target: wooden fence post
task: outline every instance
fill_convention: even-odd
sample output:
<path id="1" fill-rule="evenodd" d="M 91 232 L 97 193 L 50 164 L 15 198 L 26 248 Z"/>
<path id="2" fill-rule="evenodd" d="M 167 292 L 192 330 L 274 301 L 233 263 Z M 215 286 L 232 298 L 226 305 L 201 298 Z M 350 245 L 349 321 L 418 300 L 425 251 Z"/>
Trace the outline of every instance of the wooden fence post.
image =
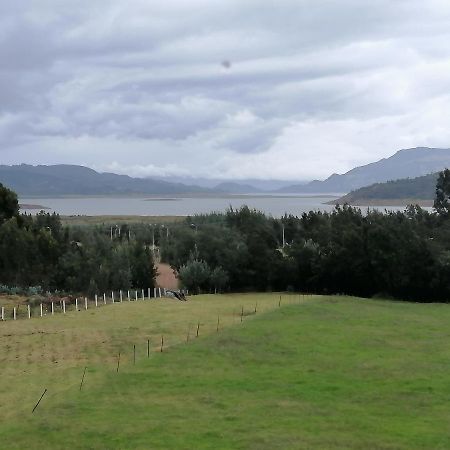
<path id="1" fill-rule="evenodd" d="M 34 412 L 39 405 L 42 399 L 46 393 L 47 391 L 47 389 L 45 389 L 39 400 L 35 406 L 34 407 L 32 411 L 33 414 Z"/>
<path id="2" fill-rule="evenodd" d="M 85 367 L 84 370 L 81 381 L 79 389 L 81 392 L 82 388 L 84 381 L 85 376 L 87 367 Z"/>

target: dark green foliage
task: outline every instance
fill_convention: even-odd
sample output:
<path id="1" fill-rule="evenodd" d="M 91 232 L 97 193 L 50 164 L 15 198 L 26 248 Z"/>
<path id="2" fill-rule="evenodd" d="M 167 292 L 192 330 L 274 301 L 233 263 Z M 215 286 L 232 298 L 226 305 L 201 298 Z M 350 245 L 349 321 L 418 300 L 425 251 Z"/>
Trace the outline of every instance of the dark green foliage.
<path id="1" fill-rule="evenodd" d="M 0 223 L 0 284 L 22 288 L 30 286 L 41 286 L 45 289 L 56 289 L 75 293 L 80 292 L 92 294 L 110 289 L 145 288 L 153 287 L 156 273 L 151 252 L 147 243 L 148 235 L 137 229 L 130 242 L 128 232 L 111 238 L 110 229 L 94 228 L 63 228 L 58 215 L 41 212 L 35 216 L 18 214 L 17 196 L 1 186 L 0 193 L 2 210 L 0 214 L 3 219 Z"/>
<path id="2" fill-rule="evenodd" d="M 446 220 L 448 204 L 448 198 L 439 198 L 438 214 L 430 213 L 417 206 L 410 206 L 403 212 L 387 212 L 369 211 L 365 212 L 348 206 L 338 207 L 331 213 L 317 212 L 304 213 L 301 217 L 285 216 L 279 220 L 267 217 L 260 212 L 244 207 L 238 210 L 231 209 L 224 214 L 215 214 L 190 218 L 183 224 L 177 224 L 172 233 L 172 241 L 163 246 L 163 254 L 172 265 L 184 273 L 189 266 L 190 253 L 195 252 L 196 258 L 207 264 L 211 272 L 219 268 L 227 274 L 227 287 L 234 291 L 257 290 L 286 290 L 291 289 L 321 293 L 341 293 L 371 297 L 383 294 L 393 297 L 421 301 L 448 301 L 450 297 L 450 221 Z M 447 171 L 440 175 L 439 189 L 445 194 L 450 177 Z M 214 288 L 213 284 L 204 282 L 200 289 Z M 285 247 L 281 249 L 283 226 L 285 233 Z"/>
<path id="3" fill-rule="evenodd" d="M 448 217 L 450 209 L 449 201 L 450 195 L 450 169 L 446 169 L 440 173 L 437 181 L 436 188 L 436 196 L 435 198 L 434 207 L 439 215 L 443 216 Z"/>
<path id="4" fill-rule="evenodd" d="M 17 217 L 19 213 L 19 206 L 17 196 L 14 192 L 4 186 L 0 182 L 0 224 L 9 219 L 13 217 Z"/>
<path id="5" fill-rule="evenodd" d="M 301 217 L 290 216 L 274 219 L 245 206 L 237 210 L 231 208 L 224 213 L 195 216 L 169 226 L 137 224 L 127 226 L 62 228 L 58 216 L 41 213 L 36 216 L 11 216 L 0 227 L 0 284 L 25 287 L 30 285 L 79 292 L 92 292 L 99 290 L 153 287 L 155 275 L 152 252 L 160 252 L 161 257 L 178 271 L 182 284 L 193 292 L 294 290 L 332 294 L 341 293 L 366 297 L 384 295 L 397 298 L 421 301 L 448 301 L 450 297 L 450 221 L 448 217 L 450 182 L 450 171 L 445 171 L 440 175 L 437 187 L 436 213 L 430 213 L 417 206 L 410 206 L 403 212 L 362 211 L 348 206 L 336 207 L 331 213 L 315 212 L 304 213 Z"/>

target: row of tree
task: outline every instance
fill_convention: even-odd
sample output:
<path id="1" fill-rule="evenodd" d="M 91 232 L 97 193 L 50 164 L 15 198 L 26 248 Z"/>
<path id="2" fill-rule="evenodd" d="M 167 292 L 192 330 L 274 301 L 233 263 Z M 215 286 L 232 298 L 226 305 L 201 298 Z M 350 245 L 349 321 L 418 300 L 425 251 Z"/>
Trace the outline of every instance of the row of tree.
<path id="1" fill-rule="evenodd" d="M 450 172 L 446 170 L 439 175 L 434 213 L 412 205 L 402 212 L 363 211 L 349 206 L 337 207 L 331 212 L 308 212 L 300 216 L 286 215 L 278 220 L 246 207 L 188 218 L 167 228 L 142 224 L 123 226 L 120 231 L 108 227 L 62 227 L 59 216 L 41 213 L 33 217 L 19 214 L 16 196 L 5 188 L 0 188 L 0 284 L 25 286 L 41 285 L 51 289 L 91 292 L 98 290 L 153 286 L 156 273 L 152 258 L 152 249 L 157 245 L 163 260 L 171 264 L 184 286 L 195 292 L 230 290 L 242 291 L 294 290 L 320 293 L 391 297 L 420 301 L 448 301 L 450 297 Z"/>
<path id="2" fill-rule="evenodd" d="M 321 212 L 304 213 L 299 217 L 287 215 L 278 220 L 246 207 L 237 210 L 229 209 L 225 214 L 212 214 L 190 218 L 171 231 L 172 239 L 163 246 L 163 257 L 179 270 L 181 279 L 192 289 L 221 288 L 225 286 L 234 291 L 255 290 L 296 290 L 320 293 L 389 297 L 422 301 L 450 301 L 450 172 L 446 169 L 438 177 L 434 213 L 412 205 L 402 212 L 363 211 L 349 206 L 337 207 L 331 213 Z M 200 260 L 212 271 L 218 270 L 221 275 L 218 282 L 212 278 L 206 283 L 204 271 L 198 270 Z"/>
<path id="3" fill-rule="evenodd" d="M 12 286 L 41 286 L 45 289 L 73 292 L 83 292 L 91 294 L 109 289 L 146 288 L 154 286 L 156 271 L 153 263 L 149 240 L 139 236 L 132 239 L 113 239 L 100 228 L 86 227 L 71 228 L 63 227 L 59 215 L 42 212 L 34 216 L 19 214 L 17 195 L 0 184 L 0 284 Z"/>

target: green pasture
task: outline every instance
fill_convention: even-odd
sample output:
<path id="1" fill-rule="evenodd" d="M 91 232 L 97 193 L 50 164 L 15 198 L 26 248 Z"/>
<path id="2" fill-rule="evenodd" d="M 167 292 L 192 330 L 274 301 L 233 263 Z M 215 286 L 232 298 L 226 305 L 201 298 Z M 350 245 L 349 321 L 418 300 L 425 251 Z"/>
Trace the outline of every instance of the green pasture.
<path id="1" fill-rule="evenodd" d="M 444 304 L 420 304 L 349 298 L 283 295 L 280 308 L 278 294 L 249 295 L 198 296 L 185 303 L 168 300 L 143 301 L 111 305 L 103 308 L 41 318 L 0 323 L 1 350 L 0 363 L 0 448 L 192 449 L 450 449 L 450 308 Z M 47 393 L 33 415 L 31 410 L 46 387 Z M 79 385 L 86 366 L 86 374 L 82 390 Z M 150 357 L 147 357 L 147 340 L 150 340 Z M 160 352 L 161 336 L 164 336 L 164 349 Z M 132 345 L 137 345 L 135 365 Z M 117 366 L 119 351 L 121 355 L 118 373 Z M 194 337 L 199 323 L 199 338 Z"/>

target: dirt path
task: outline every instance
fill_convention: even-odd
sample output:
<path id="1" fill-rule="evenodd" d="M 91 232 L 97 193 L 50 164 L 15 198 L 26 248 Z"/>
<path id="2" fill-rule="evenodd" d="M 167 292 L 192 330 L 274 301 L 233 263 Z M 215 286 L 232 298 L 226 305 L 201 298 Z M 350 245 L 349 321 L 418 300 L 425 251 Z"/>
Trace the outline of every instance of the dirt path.
<path id="1" fill-rule="evenodd" d="M 156 282 L 157 286 L 163 287 L 167 289 L 173 289 L 175 290 L 179 288 L 179 282 L 169 264 L 160 263 L 156 265 L 158 273 L 156 278 Z"/>

